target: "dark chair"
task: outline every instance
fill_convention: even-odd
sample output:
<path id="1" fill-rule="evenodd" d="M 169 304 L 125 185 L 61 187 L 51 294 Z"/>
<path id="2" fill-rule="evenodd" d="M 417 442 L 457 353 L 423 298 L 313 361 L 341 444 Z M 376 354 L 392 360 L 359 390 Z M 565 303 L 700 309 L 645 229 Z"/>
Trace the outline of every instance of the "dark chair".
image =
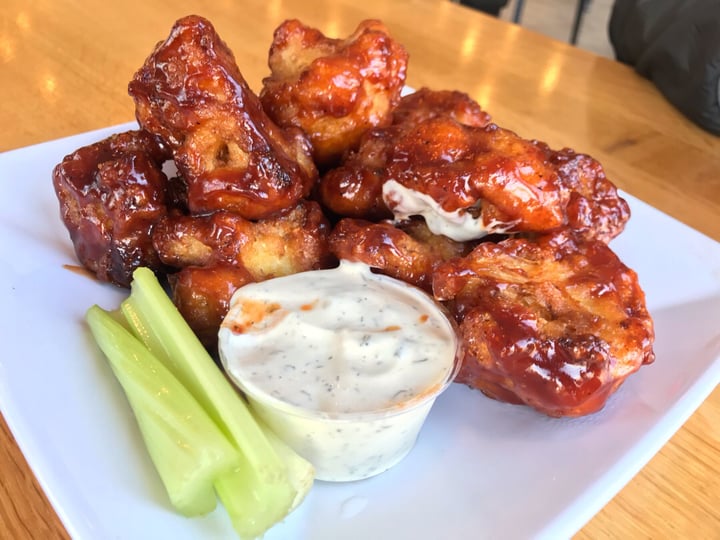
<path id="1" fill-rule="evenodd" d="M 578 0 L 576 7 L 569 43 L 576 45 L 580 30 L 583 16 L 584 16 L 592 0 Z M 514 11 L 513 20 L 516 23 L 520 23 L 522 12 L 524 5 L 524 0 L 517 0 Z"/>
<path id="2" fill-rule="evenodd" d="M 499 15 L 501 9 L 507 5 L 508 0 L 455 0 L 462 4 L 495 16 Z M 578 0 L 576 7 L 570 38 L 569 40 L 571 44 L 576 45 L 580 30 L 583 17 L 589 6 L 592 0 Z M 517 0 L 514 11 L 513 17 L 513 21 L 519 24 L 524 6 L 524 0 Z"/>
<path id="3" fill-rule="evenodd" d="M 492 15 L 497 16 L 500 14 L 500 10 L 507 4 L 509 0 L 459 0 L 460 5 L 461 4 Z"/>

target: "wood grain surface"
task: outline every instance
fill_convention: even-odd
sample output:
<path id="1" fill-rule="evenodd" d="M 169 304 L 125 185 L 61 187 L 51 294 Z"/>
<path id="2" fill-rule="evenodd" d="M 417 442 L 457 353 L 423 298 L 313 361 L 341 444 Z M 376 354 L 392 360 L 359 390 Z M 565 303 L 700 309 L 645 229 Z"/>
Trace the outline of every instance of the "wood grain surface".
<path id="1" fill-rule="evenodd" d="M 267 74 L 267 54 L 273 30 L 285 18 L 297 18 L 333 36 L 347 36 L 362 18 L 380 18 L 409 51 L 408 85 L 463 90 L 482 104 L 499 124 L 527 137 L 544 140 L 554 147 L 568 146 L 598 158 L 617 186 L 720 241 L 720 138 L 701 130 L 679 114 L 648 81 L 641 79 L 628 67 L 443 0 L 383 1 L 317 0 L 157 1 L 98 2 L 4 0 L 0 20 L 0 152 L 133 120 L 135 107 L 127 94 L 127 83 L 156 43 L 165 38 L 175 19 L 193 12 L 208 17 L 235 54 L 244 76 L 256 91 Z M 684 426 L 613 500 L 577 534 L 577 538 L 720 538 L 720 392 L 716 389 Z M 3 419 L 0 425 L 0 538 L 68 538 L 65 529 L 40 488 Z"/>

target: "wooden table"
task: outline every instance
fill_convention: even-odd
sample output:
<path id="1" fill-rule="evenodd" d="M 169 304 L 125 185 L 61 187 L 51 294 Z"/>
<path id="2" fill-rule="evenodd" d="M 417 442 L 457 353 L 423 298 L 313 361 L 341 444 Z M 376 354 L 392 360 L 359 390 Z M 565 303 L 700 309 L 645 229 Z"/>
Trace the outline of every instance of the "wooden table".
<path id="1" fill-rule="evenodd" d="M 0 20 L 0 152 L 134 119 L 134 107 L 126 91 L 128 81 L 158 40 L 164 39 L 175 19 L 192 12 L 208 17 L 234 52 L 243 73 L 255 91 L 268 71 L 265 61 L 273 29 L 285 18 L 297 18 L 335 37 L 347 35 L 361 18 L 381 18 L 410 52 L 408 83 L 414 87 L 463 89 L 490 111 L 496 122 L 527 137 L 544 140 L 554 147 L 569 146 L 598 158 L 619 187 L 720 241 L 720 139 L 701 130 L 678 114 L 648 82 L 637 77 L 630 68 L 442 0 L 386 1 L 380 0 L 240 0 L 233 2 L 175 0 L 171 2 L 93 2 L 4 0 Z M 720 522 L 720 391 L 716 390 L 653 460 L 578 534 L 578 538 L 676 537 L 695 538 L 719 537 Z M 44 496 L 3 420 L 0 432 L 0 538 L 67 538 L 67 533 Z"/>

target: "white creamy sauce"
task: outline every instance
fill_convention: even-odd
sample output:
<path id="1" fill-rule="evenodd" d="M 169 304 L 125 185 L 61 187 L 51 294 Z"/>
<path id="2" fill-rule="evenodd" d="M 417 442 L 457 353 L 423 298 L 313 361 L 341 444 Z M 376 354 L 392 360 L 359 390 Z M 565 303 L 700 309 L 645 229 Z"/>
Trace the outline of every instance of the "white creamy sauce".
<path id="1" fill-rule="evenodd" d="M 244 286 L 235 293 L 219 335 L 220 355 L 228 375 L 244 390 L 254 408 L 277 433 L 316 467 L 317 478 L 327 480 L 354 480 L 382 472 L 404 457 L 412 447 L 418 432 L 436 396 L 454 377 L 457 339 L 452 325 L 431 298 L 420 290 L 388 277 L 373 274 L 365 264 L 343 262 L 338 268 L 297 274 Z"/>
<path id="2" fill-rule="evenodd" d="M 233 297 L 230 310 L 220 333 L 220 343 L 229 371 L 266 393 L 291 405 L 330 414 L 373 411 L 405 404 L 443 381 L 452 367 L 455 346 L 451 326 L 423 292 L 403 285 L 390 287 L 364 265 L 344 262 L 338 269 L 298 274 L 245 286 Z"/>
<path id="3" fill-rule="evenodd" d="M 438 202 L 428 195 L 408 188 L 394 180 L 388 180 L 383 184 L 382 193 L 384 202 L 392 211 L 396 220 L 402 220 L 414 216 L 423 216 L 428 227 L 433 233 L 443 235 L 457 241 L 466 241 L 481 238 L 489 234 L 509 232 L 518 221 L 504 222 L 494 220 L 486 224 L 481 218 L 475 218 L 468 212 L 462 209 L 451 212 L 444 210 Z"/>

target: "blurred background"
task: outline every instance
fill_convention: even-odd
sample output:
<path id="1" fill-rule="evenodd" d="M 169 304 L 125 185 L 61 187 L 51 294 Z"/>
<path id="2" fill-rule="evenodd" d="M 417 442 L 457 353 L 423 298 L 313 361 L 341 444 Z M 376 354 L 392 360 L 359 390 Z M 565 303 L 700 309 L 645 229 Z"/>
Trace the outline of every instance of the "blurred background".
<path id="1" fill-rule="evenodd" d="M 513 21 L 519 4 L 521 8 L 519 22 L 522 26 L 562 41 L 570 41 L 579 0 L 506 0 L 458 0 L 453 1 L 474 7 L 499 16 L 502 20 Z M 612 6 L 614 0 L 585 0 L 585 7 L 577 37 L 576 46 L 606 57 L 615 58 L 608 36 L 608 22 Z"/>

